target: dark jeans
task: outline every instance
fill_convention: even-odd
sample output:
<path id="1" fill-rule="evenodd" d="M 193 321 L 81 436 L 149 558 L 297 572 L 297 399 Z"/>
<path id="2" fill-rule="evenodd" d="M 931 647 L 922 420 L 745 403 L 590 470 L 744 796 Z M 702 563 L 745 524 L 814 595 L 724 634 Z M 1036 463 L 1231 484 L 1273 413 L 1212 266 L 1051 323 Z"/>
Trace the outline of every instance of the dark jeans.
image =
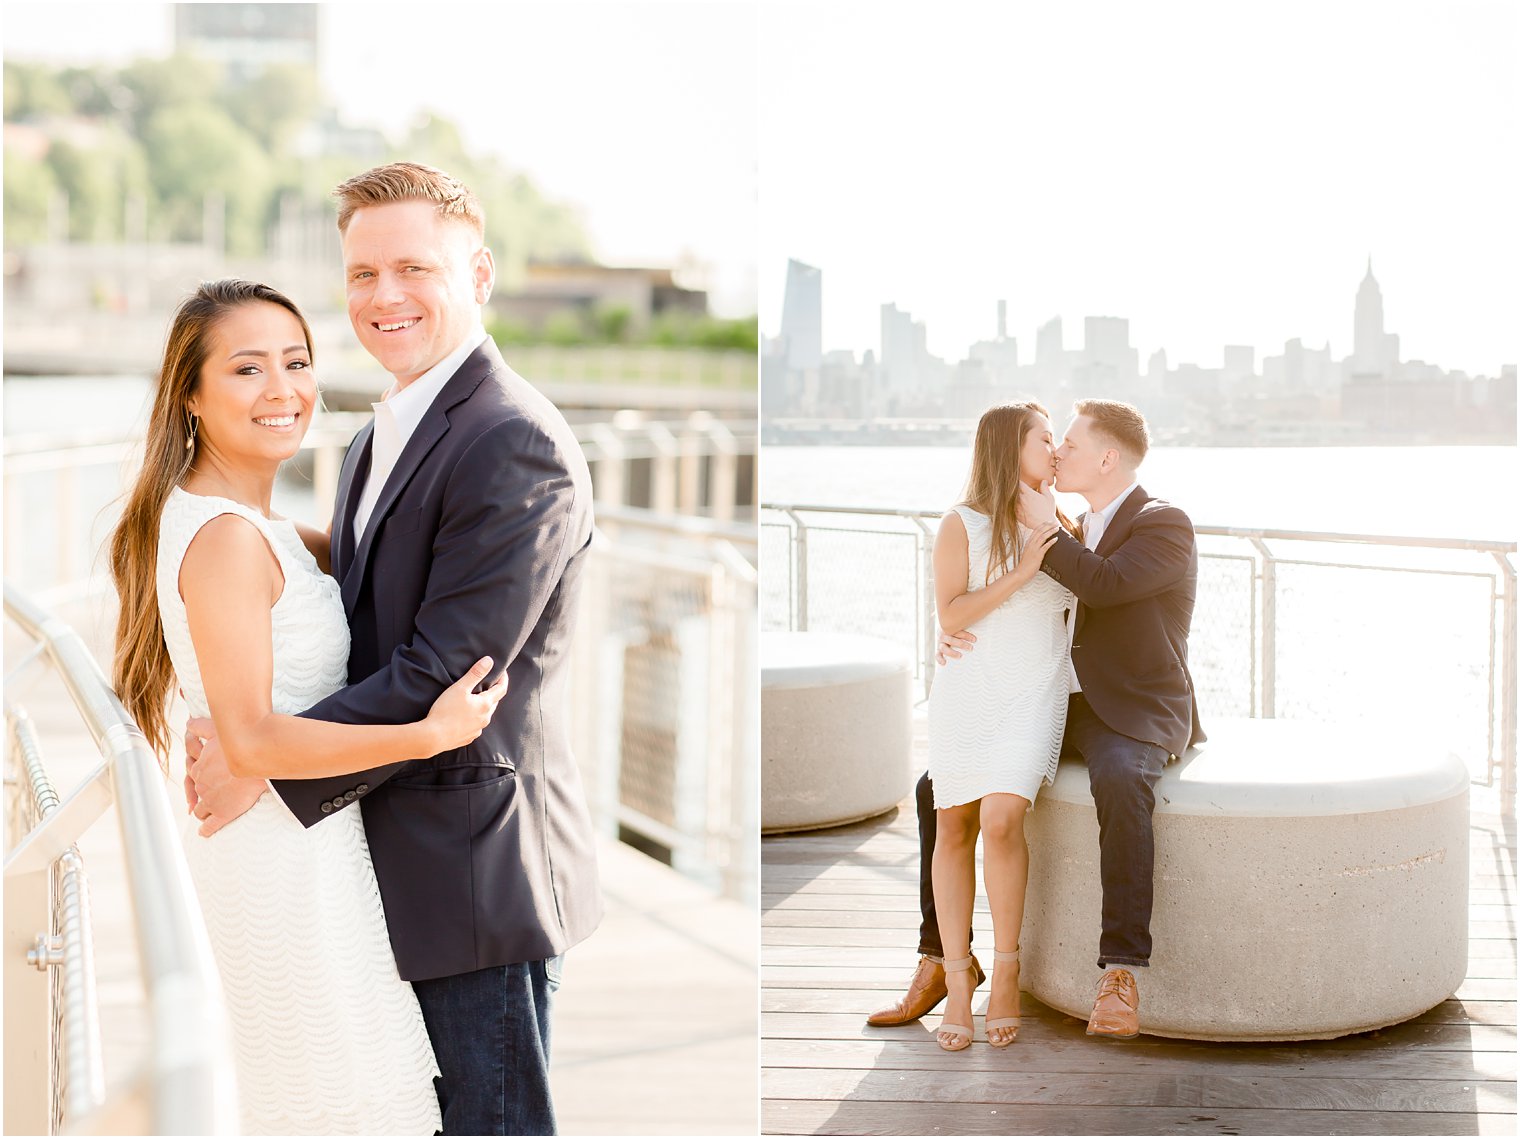
<path id="1" fill-rule="evenodd" d="M 551 997 L 559 987 L 563 955 L 543 960 L 482 969 L 469 973 L 413 983 L 442 1075 L 436 1082 L 442 1111 L 444 1135 L 552 1135 L 557 1134 L 548 1078 Z"/>
<path id="2" fill-rule="evenodd" d="M 1126 737 L 1103 724 L 1081 693 L 1071 695 L 1062 753 L 1078 754 L 1086 761 L 1100 828 L 1100 874 L 1103 897 L 1098 966 L 1148 967 L 1152 946 L 1149 928 L 1153 904 L 1154 848 L 1152 818 L 1155 803 L 1154 788 L 1170 755 L 1165 748 Z M 921 853 L 920 882 L 922 920 L 919 953 L 934 956 L 944 955 L 933 900 L 931 865 L 936 827 L 931 784 L 927 773 L 919 780 L 916 791 Z"/>

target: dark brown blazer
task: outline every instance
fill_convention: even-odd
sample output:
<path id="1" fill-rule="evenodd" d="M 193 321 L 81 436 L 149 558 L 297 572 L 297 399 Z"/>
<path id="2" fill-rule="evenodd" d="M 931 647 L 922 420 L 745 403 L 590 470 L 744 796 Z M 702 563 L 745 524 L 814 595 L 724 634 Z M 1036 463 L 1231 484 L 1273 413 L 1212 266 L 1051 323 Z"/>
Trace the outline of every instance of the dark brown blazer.
<path id="1" fill-rule="evenodd" d="M 486 340 L 443 387 L 406 445 L 380 494 L 361 542 L 354 544 L 353 518 L 370 462 L 373 423 L 359 431 L 343 463 L 332 532 L 332 565 L 351 624 L 349 684 L 303 714 L 345 723 L 399 723 L 422 719 L 442 690 L 485 654 L 508 671 L 509 689 L 484 733 L 470 746 L 438 756 L 329 779 L 276 781 L 275 790 L 307 827 L 354 803 L 360 803 L 400 975 L 406 980 L 422 980 L 556 955 L 591 933 L 602 914 L 592 829 L 569 741 L 565 667 L 582 568 L 592 532 L 590 479 L 583 454 L 559 411 L 504 363 L 493 342 Z"/>
<path id="2" fill-rule="evenodd" d="M 1160 745 L 1179 757 L 1191 743 L 1204 740 L 1188 660 L 1188 638 L 1197 589 L 1197 553 L 1194 529 L 1186 513 L 1136 487 L 1121 505 L 1094 551 L 1062 531 L 1044 559 L 1042 569 L 1077 596 L 1072 654 L 1076 674 L 1090 706 L 1106 726 L 1132 738 Z"/>

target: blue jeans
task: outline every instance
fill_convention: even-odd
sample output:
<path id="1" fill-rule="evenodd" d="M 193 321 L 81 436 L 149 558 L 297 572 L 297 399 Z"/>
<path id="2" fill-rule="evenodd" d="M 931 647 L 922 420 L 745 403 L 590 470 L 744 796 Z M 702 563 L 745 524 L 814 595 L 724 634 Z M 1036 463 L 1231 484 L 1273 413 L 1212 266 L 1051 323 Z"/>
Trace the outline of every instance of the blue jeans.
<path id="1" fill-rule="evenodd" d="M 1152 817 L 1155 804 L 1154 788 L 1169 757 L 1168 749 L 1114 732 L 1101 721 L 1080 692 L 1071 696 L 1064 740 L 1066 748 L 1080 753 L 1087 765 L 1100 831 L 1100 877 L 1102 888 L 1102 920 L 1098 960 L 1099 968 L 1148 966 L 1152 950 L 1150 927 L 1153 904 L 1154 843 Z"/>
<path id="2" fill-rule="evenodd" d="M 553 1135 L 557 1133 L 548 1077 L 551 997 L 560 985 L 562 955 L 548 959 L 488 968 L 449 977 L 413 982 L 441 1073 L 436 1081 L 442 1114 L 444 1135 Z"/>

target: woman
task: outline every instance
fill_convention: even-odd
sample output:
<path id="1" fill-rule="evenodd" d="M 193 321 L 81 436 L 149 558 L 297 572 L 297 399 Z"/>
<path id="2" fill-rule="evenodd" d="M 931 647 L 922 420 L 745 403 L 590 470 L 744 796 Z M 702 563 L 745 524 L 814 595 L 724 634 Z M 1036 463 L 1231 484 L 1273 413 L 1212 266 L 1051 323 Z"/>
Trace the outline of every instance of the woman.
<path id="1" fill-rule="evenodd" d="M 994 923 L 995 961 L 986 1024 L 988 1043 L 999 1048 L 1014 1042 L 1019 1024 L 1018 944 L 1028 867 L 1023 820 L 1041 785 L 1054 777 L 1067 709 L 1069 652 L 1064 617 L 1073 596 L 1039 569 L 1059 529 L 1055 522 L 1032 531 L 1018 522 L 1020 489 L 1039 490 L 1054 474 L 1054 443 L 1048 415 L 1038 403 L 1019 403 L 990 408 L 979 421 L 965 501 L 943 516 L 933 552 L 938 622 L 943 629 L 970 629 L 977 634 L 977 651 L 937 672 L 929 701 L 929 765 L 938 825 L 932 868 L 935 905 L 944 942 L 948 1002 L 937 1036 L 940 1047 L 953 1052 L 968 1047 L 973 1039 L 969 933 L 975 889 L 975 848 L 978 830 L 984 835 L 984 878 Z"/>
<path id="2" fill-rule="evenodd" d="M 491 667 L 484 659 L 440 696 L 425 721 L 395 725 L 339 725 L 295 715 L 347 682 L 348 630 L 337 583 L 325 573 L 328 536 L 272 515 L 270 501 L 277 469 L 298 450 L 316 402 L 310 330 L 292 301 L 266 285 L 227 280 L 202 285 L 174 317 L 155 391 L 143 464 L 111 542 L 111 568 L 120 597 L 114 676 L 115 688 L 159 754 L 168 752 L 167 700 L 176 678 L 193 715 L 210 715 L 235 775 L 298 778 L 349 773 L 458 748 L 477 738 L 505 690 L 505 677 L 478 695 L 471 692 Z M 279 1134 L 434 1133 L 440 1120 L 432 1080 L 437 1070 L 414 992 L 397 974 L 359 810 L 342 810 L 305 830 L 272 792 L 211 838 L 201 838 L 187 819 L 187 855 L 221 974 L 234 1040 L 243 1131 Z"/>

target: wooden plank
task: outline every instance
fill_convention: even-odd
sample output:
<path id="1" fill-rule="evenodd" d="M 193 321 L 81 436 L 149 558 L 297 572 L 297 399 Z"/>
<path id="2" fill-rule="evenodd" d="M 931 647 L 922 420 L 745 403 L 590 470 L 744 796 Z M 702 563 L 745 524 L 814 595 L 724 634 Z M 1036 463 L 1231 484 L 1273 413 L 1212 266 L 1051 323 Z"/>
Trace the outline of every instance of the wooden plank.
<path id="1" fill-rule="evenodd" d="M 761 1079 L 765 1099 L 871 1100 L 915 1105 L 981 1103 L 988 1104 L 1057 1104 L 1099 1106 L 1246 1108 L 1282 1108 L 1352 1112 L 1485 1113 L 1514 1109 L 1514 1083 L 1505 1081 L 1302 1077 L 1281 1075 L 1253 1076 L 1064 1073 L 1053 1078 L 1051 1073 L 1016 1069 L 994 1071 L 771 1068 Z"/>
<path id="2" fill-rule="evenodd" d="M 1204 1077 L 1197 1075 L 1116 1075 L 1069 1073 L 1052 1078 L 1052 1074 L 1019 1070 L 985 1071 L 944 1069 L 928 1072 L 905 1070 L 771 1068 L 762 1073 L 762 1096 L 771 1099 L 871 1100 L 919 1106 L 922 1115 L 921 1105 L 978 1103 L 1095 1105 L 1102 1106 L 1202 1106 Z"/>
<path id="3" fill-rule="evenodd" d="M 1516 1055 L 1503 1051 L 1465 1053 L 1428 1051 L 1412 1054 L 1381 1048 L 1354 1050 L 1325 1048 L 1318 1044 L 1278 1045 L 1219 1045 L 1181 1041 L 1145 1048 L 1119 1047 L 1085 1039 L 1049 1041 L 1030 1048 L 1024 1038 L 1004 1050 L 976 1046 L 959 1053 L 946 1053 L 932 1040 L 766 1041 L 763 1061 L 768 1068 L 836 1068 L 932 1072 L 957 1070 L 1127 1074 L 1166 1072 L 1279 1078 L 1304 1075 L 1344 1078 L 1428 1079 L 1514 1081 Z"/>
<path id="4" fill-rule="evenodd" d="M 1374 1043 L 1408 1049 L 1458 1051 L 1514 1051 L 1516 1042 L 1516 1030 L 1511 1026 L 1434 1024 L 1413 1021 L 1372 1032 L 1318 1043 L 1323 1048 L 1358 1048 Z M 803 1040 L 822 1039 L 846 1040 L 859 1039 L 929 1040 L 938 1021 L 937 1013 L 911 1025 L 893 1028 L 872 1028 L 865 1024 L 864 1014 L 830 1013 L 764 1013 L 761 1017 L 761 1034 L 764 1039 L 786 1038 Z M 1068 1018 L 1072 1027 L 1059 1027 L 1039 1019 L 1027 1021 L 1020 1034 L 1020 1042 L 1075 1038 L 1081 1035 L 1080 1023 Z M 1160 1038 L 1143 1035 L 1126 1046 L 1145 1047 L 1166 1043 Z"/>
<path id="5" fill-rule="evenodd" d="M 1367 1112 L 1513 1112 L 1515 1108 L 1515 1085 L 1513 1081 L 1446 1080 L 1413 1078 L 1389 1079 L 1272 1078 L 1209 1075 L 1204 1081 L 1203 1107 L 1283 1108 Z"/>
<path id="6" fill-rule="evenodd" d="M 919 1112 L 904 1112 L 901 1105 L 871 1101 L 766 1100 L 762 1107 L 762 1130 L 768 1134 L 829 1134 L 884 1135 L 910 1134 L 987 1135 L 1433 1135 L 1514 1136 L 1513 1114 L 1451 1113 L 1348 1113 L 1333 1111 L 1216 1110 L 1127 1107 L 1123 1108 L 1072 1107 L 1063 1105 L 1024 1105 L 944 1104 Z"/>
<path id="7" fill-rule="evenodd" d="M 870 989 L 767 986 L 761 991 L 761 1012 L 857 1012 L 864 1016 L 866 1012 L 889 1004 L 893 993 Z M 1479 1023 L 1515 1026 L 1515 1002 L 1464 1002 L 1449 1000 L 1413 1019 L 1426 1023 L 1472 1024 Z M 1033 1015 L 1061 1015 L 1042 1004 L 1030 994 L 1024 993 L 1022 997 L 1023 1014 L 1027 1017 Z M 977 991 L 974 1009 L 980 1014 L 988 996 L 985 986 Z"/>

